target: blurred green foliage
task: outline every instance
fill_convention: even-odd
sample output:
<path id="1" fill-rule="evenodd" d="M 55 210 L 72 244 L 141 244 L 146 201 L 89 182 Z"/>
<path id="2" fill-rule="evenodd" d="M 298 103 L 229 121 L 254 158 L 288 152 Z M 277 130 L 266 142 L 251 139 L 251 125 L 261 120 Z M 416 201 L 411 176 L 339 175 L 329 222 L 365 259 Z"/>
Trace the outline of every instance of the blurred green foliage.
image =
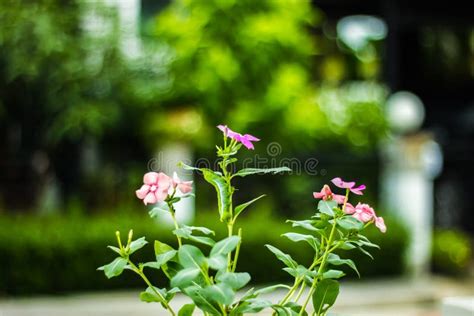
<path id="1" fill-rule="evenodd" d="M 364 63 L 355 58 L 351 58 L 349 52 L 337 52 L 337 41 L 328 39 L 322 33 L 323 14 L 308 1 L 280 1 L 276 0 L 254 1 L 248 0 L 242 1 L 224 0 L 197 1 L 175 0 L 158 15 L 155 20 L 148 22 L 147 31 L 158 41 L 168 46 L 171 55 L 170 74 L 173 79 L 172 88 L 162 98 L 163 105 L 169 107 L 197 108 L 202 121 L 207 123 L 199 131 L 197 139 L 213 139 L 208 130 L 218 123 L 226 123 L 239 131 L 250 130 L 265 139 L 279 140 L 285 147 L 296 152 L 326 145 L 333 149 L 338 144 L 344 144 L 350 148 L 359 147 L 367 149 L 374 145 L 385 133 L 385 122 L 381 108 L 386 96 L 385 88 L 373 80 L 376 76 L 359 76 L 350 71 L 352 63 Z M 159 126 L 173 138 L 174 130 L 168 125 L 159 124 L 163 117 L 150 117 L 150 126 Z M 352 84 L 347 80 L 370 79 Z"/>
<path id="2" fill-rule="evenodd" d="M 468 234 L 456 229 L 438 229 L 434 231 L 432 247 L 432 265 L 434 271 L 450 275 L 460 275 L 467 274 L 472 258 L 472 249 L 471 240 Z"/>
<path id="3" fill-rule="evenodd" d="M 142 287 L 142 282 L 134 274 L 125 272 L 123 277 L 107 280 L 101 271 L 96 271 L 96 268 L 114 259 L 114 254 L 106 249 L 106 245 L 115 243 L 115 231 L 120 230 L 124 236 L 132 226 L 136 237 L 144 236 L 150 242 L 156 239 L 175 246 L 176 240 L 169 227 L 160 226 L 144 212 L 140 215 L 126 215 L 119 213 L 90 217 L 36 217 L 30 216 L 0 217 L 0 252 L 2 256 L 0 263 L 0 294 L 17 294 L 62 293 L 70 291 L 101 290 L 112 288 Z M 242 227 L 244 236 L 240 256 L 247 259 L 241 261 L 240 270 L 250 272 L 254 285 L 277 281 L 289 281 L 288 275 L 280 269 L 284 266 L 263 246 L 267 243 L 277 245 L 302 263 L 311 261 L 311 252 L 303 246 L 297 248 L 287 239 L 279 235 L 292 229 L 288 223 L 271 216 L 268 212 L 262 211 L 242 218 L 238 227 Z M 375 230 L 369 230 L 367 236 L 381 246 L 381 250 L 372 251 L 375 261 L 362 254 L 352 250 L 345 255 L 350 256 L 358 264 L 359 270 L 364 277 L 394 275 L 400 275 L 403 271 L 403 255 L 407 242 L 405 230 L 394 221 L 388 220 L 389 233 L 383 234 Z M 201 213 L 196 225 L 205 225 L 214 229 L 218 238 L 226 236 L 226 227 L 215 222 L 217 214 Z M 153 250 L 151 244 L 133 255 L 137 262 L 147 262 L 153 259 Z M 160 286 L 164 286 L 165 279 L 157 270 L 150 269 L 145 272 Z"/>

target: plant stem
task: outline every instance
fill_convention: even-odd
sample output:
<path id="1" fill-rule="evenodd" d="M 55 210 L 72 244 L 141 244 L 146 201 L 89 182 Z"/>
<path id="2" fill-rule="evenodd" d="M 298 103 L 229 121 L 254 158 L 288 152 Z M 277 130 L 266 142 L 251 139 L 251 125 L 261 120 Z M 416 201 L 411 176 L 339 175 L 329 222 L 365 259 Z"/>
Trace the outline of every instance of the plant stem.
<path id="1" fill-rule="evenodd" d="M 308 303 L 311 298 L 317 284 L 319 276 L 321 275 L 325 267 L 327 258 L 332 248 L 330 248 L 333 242 L 334 237 L 337 223 L 336 218 L 334 218 L 334 220 L 332 228 L 330 234 L 329 239 L 327 243 L 325 252 L 323 255 L 318 271 L 317 276 L 316 275 L 312 284 L 307 297 L 300 311 L 299 316 L 303 315 L 304 312 Z M 347 190 L 344 206 L 343 205 L 343 210 L 344 210 L 349 190 Z"/>
<path id="2" fill-rule="evenodd" d="M 238 231 L 238 235 L 240 238 L 240 240 L 238 244 L 236 249 L 232 267 L 231 272 L 235 272 L 237 266 L 238 256 L 239 258 L 240 249 L 242 241 L 242 230 L 240 227 Z"/>
<path id="3" fill-rule="evenodd" d="M 164 307 L 170 312 L 172 316 L 176 315 L 172 308 L 171 307 L 165 299 L 155 288 L 148 279 L 141 269 L 140 269 L 128 258 L 127 257 L 128 264 L 132 267 L 133 271 L 137 273 L 145 282 L 149 288 L 151 288 L 154 293 L 159 297 Z"/>
<path id="4" fill-rule="evenodd" d="M 229 254 L 228 252 L 227 265 L 227 272 L 231 272 L 232 270 L 232 252 L 230 252 Z M 233 222 L 232 220 L 227 224 L 228 232 L 228 237 L 234 236 L 233 235 Z"/>
<path id="5" fill-rule="evenodd" d="M 297 295 L 295 299 L 295 303 L 297 303 L 302 295 L 303 292 L 306 286 L 306 283 L 303 283 L 300 289 L 300 290 Z"/>
<path id="6" fill-rule="evenodd" d="M 173 220 L 174 224 L 176 230 L 179 229 L 179 225 L 176 219 L 175 214 L 175 210 L 172 204 L 170 203 L 168 203 L 168 205 L 170 209 L 170 213 Z M 179 247 L 183 246 L 182 245 L 182 241 L 180 236 L 176 235 L 178 242 Z"/>

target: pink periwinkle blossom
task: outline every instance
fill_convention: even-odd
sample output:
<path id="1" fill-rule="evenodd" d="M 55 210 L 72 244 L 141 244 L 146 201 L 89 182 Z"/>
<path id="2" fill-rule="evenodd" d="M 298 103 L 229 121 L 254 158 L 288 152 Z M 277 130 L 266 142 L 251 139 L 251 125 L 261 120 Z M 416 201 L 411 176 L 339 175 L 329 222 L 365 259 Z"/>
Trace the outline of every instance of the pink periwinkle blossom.
<path id="1" fill-rule="evenodd" d="M 142 199 L 145 205 L 150 204 L 154 204 L 163 201 L 167 198 L 169 189 L 173 182 L 171 178 L 165 174 L 161 172 L 160 173 L 154 172 L 149 172 L 144 175 L 143 180 L 144 184 L 142 185 L 140 189 L 136 190 L 136 196 L 140 199 Z"/>
<path id="2" fill-rule="evenodd" d="M 363 195 L 362 191 L 365 190 L 366 186 L 365 185 L 361 185 L 357 187 L 355 187 L 356 183 L 352 181 L 348 182 L 344 181 L 339 177 L 337 177 L 331 180 L 333 184 L 340 188 L 347 189 L 348 189 L 353 193 L 359 195 Z"/>
<path id="3" fill-rule="evenodd" d="M 381 232 L 386 233 L 386 227 L 384 221 L 382 217 L 377 217 L 374 209 L 367 204 L 359 203 L 354 207 L 351 203 L 346 203 L 344 210 L 345 213 L 351 215 L 355 218 L 364 223 L 369 222 L 373 220 L 376 226 Z"/>
<path id="4" fill-rule="evenodd" d="M 328 185 L 324 185 L 320 192 L 313 192 L 313 197 L 317 199 L 322 199 L 326 201 L 330 200 L 334 200 L 335 201 L 339 204 L 343 204 L 345 199 L 345 196 L 332 193 L 331 189 Z"/>
<path id="5" fill-rule="evenodd" d="M 174 172 L 173 177 L 172 183 L 174 188 L 176 188 L 184 194 L 188 193 L 192 191 L 192 185 L 193 181 L 182 181 L 178 176 L 176 172 Z"/>
<path id="6" fill-rule="evenodd" d="M 217 128 L 221 130 L 224 134 L 225 136 L 235 140 L 238 142 L 242 143 L 247 149 L 254 149 L 254 146 L 252 142 L 256 142 L 261 140 L 260 139 L 253 136 L 254 135 L 246 134 L 243 135 L 241 134 L 233 131 L 225 125 L 218 125 Z"/>

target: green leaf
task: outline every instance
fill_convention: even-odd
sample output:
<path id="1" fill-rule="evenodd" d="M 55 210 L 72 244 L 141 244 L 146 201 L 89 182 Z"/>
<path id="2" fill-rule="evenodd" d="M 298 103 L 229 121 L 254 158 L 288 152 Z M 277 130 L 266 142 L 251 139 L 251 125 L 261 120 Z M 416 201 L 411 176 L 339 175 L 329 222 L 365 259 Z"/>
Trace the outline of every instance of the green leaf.
<path id="1" fill-rule="evenodd" d="M 346 274 L 342 271 L 338 270 L 328 270 L 327 272 L 323 273 L 323 279 L 335 279 L 343 277 Z"/>
<path id="2" fill-rule="evenodd" d="M 272 302 L 268 300 L 264 300 L 256 298 L 252 298 L 244 301 L 234 310 L 234 315 L 240 315 L 248 313 L 257 313 L 261 311 L 266 308 L 271 307 L 273 303 Z"/>
<path id="3" fill-rule="evenodd" d="M 221 176 L 217 174 L 213 171 L 209 169 L 201 169 L 204 175 L 204 179 L 214 187 L 217 193 L 218 205 L 218 209 L 221 221 L 225 221 L 229 220 L 231 215 L 230 210 L 232 202 L 231 199 L 231 189 L 225 179 Z"/>
<path id="4" fill-rule="evenodd" d="M 191 166 L 188 165 L 180 161 L 181 162 L 178 162 L 177 166 L 182 168 L 186 170 L 197 171 L 201 171 L 201 169 Z"/>
<path id="5" fill-rule="evenodd" d="M 268 169 L 262 168 L 248 168 L 242 169 L 235 173 L 234 176 L 237 176 L 244 177 L 248 175 L 259 174 L 276 174 L 284 172 L 289 172 L 293 171 L 290 168 L 286 167 L 279 167 L 275 168 L 266 168 Z"/>
<path id="6" fill-rule="evenodd" d="M 249 282 L 251 278 L 249 274 L 245 272 L 239 273 L 238 273 L 227 272 L 220 275 L 218 275 L 217 280 L 218 282 L 227 284 L 229 286 L 234 290 L 238 290 L 245 286 Z"/>
<path id="7" fill-rule="evenodd" d="M 372 255 L 366 250 L 363 248 L 359 246 L 358 245 L 357 249 L 369 257 L 373 260 L 374 259 Z"/>
<path id="8" fill-rule="evenodd" d="M 268 244 L 264 245 L 272 252 L 276 255 L 275 256 L 287 266 L 295 269 L 297 268 L 297 262 L 291 258 L 291 256 L 282 252 L 282 251 L 275 247 Z"/>
<path id="9" fill-rule="evenodd" d="M 154 292 L 152 288 L 148 287 L 146 290 L 140 293 L 140 297 L 141 301 L 148 302 L 148 303 L 153 302 L 160 302 L 160 304 L 163 300 Z M 162 297 L 164 297 L 166 293 L 162 293 L 165 292 L 155 287 L 153 288 L 158 292 L 164 296 Z"/>
<path id="10" fill-rule="evenodd" d="M 177 251 L 175 250 L 170 246 L 166 244 L 156 240 L 154 244 L 155 255 L 156 257 L 156 262 L 161 266 L 163 265 L 175 257 Z"/>
<path id="11" fill-rule="evenodd" d="M 216 256 L 212 256 L 207 260 L 209 267 L 215 270 L 221 270 L 227 267 L 227 258 L 223 255 L 218 255 Z"/>
<path id="12" fill-rule="evenodd" d="M 355 246 L 350 242 L 347 242 L 347 241 L 343 243 L 340 247 L 341 249 L 346 250 L 351 250 L 357 247 Z"/>
<path id="13" fill-rule="evenodd" d="M 191 298 L 196 305 L 197 306 L 203 311 L 210 313 L 212 315 L 221 315 L 221 312 L 218 305 L 217 305 L 202 294 L 203 290 L 200 286 L 190 286 L 190 287 L 185 288 L 184 293 Z"/>
<path id="14" fill-rule="evenodd" d="M 364 223 L 351 216 L 345 216 L 336 220 L 337 224 L 342 228 L 346 230 L 356 230 L 358 231 L 362 229 L 364 225 Z"/>
<path id="15" fill-rule="evenodd" d="M 188 239 L 195 242 L 203 244 L 209 246 L 214 246 L 216 242 L 211 238 L 210 237 L 200 236 L 190 236 Z"/>
<path id="16" fill-rule="evenodd" d="M 133 241 L 130 243 L 130 247 L 129 254 L 133 254 L 136 251 L 140 249 L 145 246 L 148 242 L 145 239 L 145 237 L 142 237 L 138 239 Z"/>
<path id="17" fill-rule="evenodd" d="M 352 260 L 348 259 L 342 259 L 336 254 L 330 253 L 327 259 L 327 262 L 333 265 L 347 265 L 355 271 L 360 278 L 360 275 L 355 264 Z"/>
<path id="18" fill-rule="evenodd" d="M 362 246 L 366 246 L 368 247 L 380 249 L 380 248 L 381 247 L 376 244 L 372 243 L 369 241 L 360 240 L 356 242 L 358 245 Z"/>
<path id="19" fill-rule="evenodd" d="M 212 239 L 208 237 L 202 236 L 194 236 L 193 233 L 194 231 L 198 231 L 208 235 L 211 234 L 216 234 L 211 230 L 204 227 L 199 227 L 189 226 L 183 225 L 183 226 L 179 228 L 174 230 L 173 232 L 176 236 L 194 241 L 203 244 L 207 245 L 212 247 L 215 243 L 216 242 Z"/>
<path id="20" fill-rule="evenodd" d="M 211 248 L 210 256 L 212 257 L 220 255 L 226 255 L 234 250 L 240 241 L 240 237 L 238 236 L 230 236 L 216 243 L 212 249 Z"/>
<path id="21" fill-rule="evenodd" d="M 98 270 L 103 270 L 107 278 L 109 279 L 113 277 L 119 276 L 123 271 L 127 264 L 127 260 L 125 258 L 119 257 L 118 257 L 108 264 L 98 268 Z"/>
<path id="22" fill-rule="evenodd" d="M 322 200 L 318 202 L 318 210 L 322 213 L 330 216 L 334 216 L 334 212 L 333 210 L 336 206 L 337 208 L 337 202 L 333 200 L 328 201 Z"/>
<path id="23" fill-rule="evenodd" d="M 272 305 L 272 307 L 275 311 L 277 316 L 296 316 L 299 314 L 292 309 L 290 307 L 278 305 L 279 304 L 274 304 L 276 305 Z"/>
<path id="24" fill-rule="evenodd" d="M 295 242 L 305 241 L 306 242 L 314 249 L 318 251 L 319 244 L 319 240 L 315 237 L 312 235 L 303 234 L 295 233 L 289 232 L 291 233 L 286 233 L 281 235 L 285 237 L 286 237 L 292 241 Z"/>
<path id="25" fill-rule="evenodd" d="M 208 286 L 203 289 L 201 294 L 208 300 L 213 301 L 220 304 L 226 305 L 230 305 L 233 301 L 235 296 L 235 292 L 233 291 L 231 287 L 223 283 L 212 285 Z"/>
<path id="26" fill-rule="evenodd" d="M 112 246 L 108 245 L 110 246 L 107 246 L 107 247 L 121 256 L 122 256 L 122 252 L 118 247 Z"/>
<path id="27" fill-rule="evenodd" d="M 168 215 L 170 211 L 168 205 L 166 204 L 159 204 L 159 205 L 155 207 L 149 211 L 149 216 L 152 218 Z"/>
<path id="28" fill-rule="evenodd" d="M 339 293 L 339 284 L 337 281 L 329 279 L 324 279 L 317 283 L 315 290 L 312 297 L 313 305 L 315 311 L 317 315 L 324 313 L 334 304 Z"/>
<path id="29" fill-rule="evenodd" d="M 200 275 L 201 271 L 199 268 L 191 267 L 179 271 L 171 280 L 169 284 L 173 287 L 183 288 L 189 285 Z"/>
<path id="30" fill-rule="evenodd" d="M 210 229 L 205 227 L 192 226 L 182 225 L 185 227 L 191 230 L 192 231 L 198 231 L 206 235 L 215 235 L 215 233 L 214 231 Z"/>
<path id="31" fill-rule="evenodd" d="M 147 267 L 155 269 L 160 269 L 162 265 L 157 262 L 149 262 L 142 264 L 143 269 L 144 268 Z"/>
<path id="32" fill-rule="evenodd" d="M 260 199 L 264 197 L 266 195 L 264 194 L 258 197 L 251 200 L 245 203 L 239 205 L 235 207 L 234 212 L 234 219 L 237 218 L 238 215 L 250 205 Z"/>
<path id="33" fill-rule="evenodd" d="M 311 220 L 304 220 L 296 221 L 292 220 L 288 220 L 286 221 L 292 223 L 292 226 L 295 227 L 301 227 L 307 230 L 313 231 L 317 231 L 319 230 L 315 227 L 313 225 L 315 221 Z"/>
<path id="34" fill-rule="evenodd" d="M 206 261 L 206 259 L 200 249 L 194 246 L 190 245 L 184 245 L 179 248 L 178 253 L 179 263 L 185 268 L 196 268 L 201 269 L 201 268 Z"/>
<path id="35" fill-rule="evenodd" d="M 309 272 L 307 268 L 301 265 L 299 265 L 295 268 L 293 268 L 287 267 L 282 269 L 294 277 L 297 278 L 304 276 Z"/>
<path id="36" fill-rule="evenodd" d="M 195 308 L 195 304 L 186 304 L 181 307 L 181 308 L 178 312 L 178 316 L 192 316 L 193 312 Z"/>
<path id="37" fill-rule="evenodd" d="M 255 291 L 254 294 L 257 295 L 270 293 L 274 291 L 279 288 L 284 288 L 288 290 L 292 288 L 291 287 L 287 285 L 281 284 L 276 284 L 278 285 L 274 285 L 263 288 Z"/>

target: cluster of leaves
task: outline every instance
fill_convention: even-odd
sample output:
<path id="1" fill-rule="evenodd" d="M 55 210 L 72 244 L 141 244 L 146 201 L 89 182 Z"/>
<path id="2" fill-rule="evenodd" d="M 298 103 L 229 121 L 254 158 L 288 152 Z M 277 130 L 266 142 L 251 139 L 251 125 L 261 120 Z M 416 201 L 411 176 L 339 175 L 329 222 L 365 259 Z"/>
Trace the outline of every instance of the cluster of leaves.
<path id="1" fill-rule="evenodd" d="M 337 280 L 345 275 L 344 271 L 338 270 L 339 266 L 346 265 L 352 269 L 359 275 L 356 265 L 351 259 L 344 259 L 334 252 L 338 250 L 346 250 L 357 249 L 367 255 L 372 257 L 365 247 L 379 248 L 360 232 L 368 225 L 343 212 L 345 204 L 340 208 L 335 200 L 321 200 L 318 205 L 318 211 L 311 219 L 301 220 L 289 220 L 292 226 L 308 231 L 307 235 L 291 231 L 282 235 L 293 242 L 306 242 L 314 252 L 313 262 L 306 266 L 297 262 L 288 254 L 271 245 L 265 245 L 287 267 L 282 269 L 294 277 L 294 284 L 289 290 L 287 294 L 278 304 L 278 308 L 297 311 L 289 314 L 306 315 L 306 307 L 311 299 L 312 301 L 315 315 L 324 315 L 335 302 L 339 292 L 339 284 Z M 300 306 L 299 302 L 307 285 L 310 289 L 309 294 Z"/>

